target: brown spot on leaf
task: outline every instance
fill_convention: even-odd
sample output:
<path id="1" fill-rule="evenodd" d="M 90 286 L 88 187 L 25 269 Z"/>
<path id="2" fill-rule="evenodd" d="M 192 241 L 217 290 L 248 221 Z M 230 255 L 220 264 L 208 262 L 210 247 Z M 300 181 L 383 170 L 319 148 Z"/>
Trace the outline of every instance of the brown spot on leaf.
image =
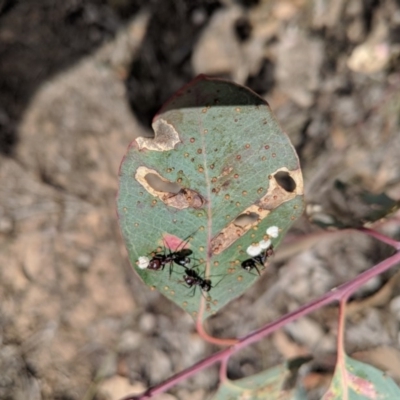
<path id="1" fill-rule="evenodd" d="M 226 166 L 228 167 L 224 167 L 222 171 L 221 176 L 225 176 L 229 174 L 233 169 L 233 167 L 231 166 Z"/>
<path id="2" fill-rule="evenodd" d="M 191 189 L 183 188 L 179 193 L 175 194 L 170 194 L 161 198 L 165 203 L 170 206 L 181 209 L 190 207 L 197 209 L 201 208 L 205 205 L 206 201 L 204 197 L 197 192 Z"/>
<path id="3" fill-rule="evenodd" d="M 224 182 L 221 186 L 222 189 L 227 189 L 229 186 L 231 182 L 231 181 L 229 178 L 228 180 Z"/>

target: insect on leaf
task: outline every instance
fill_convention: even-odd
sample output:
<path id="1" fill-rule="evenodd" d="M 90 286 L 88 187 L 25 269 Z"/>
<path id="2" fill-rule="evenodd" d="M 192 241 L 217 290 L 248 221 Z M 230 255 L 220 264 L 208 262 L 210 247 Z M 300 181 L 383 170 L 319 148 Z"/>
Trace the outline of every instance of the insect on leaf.
<path id="1" fill-rule="evenodd" d="M 260 277 L 265 259 L 279 244 L 286 232 L 303 211 L 303 183 L 298 158 L 288 138 L 276 122 L 267 103 L 251 90 L 228 81 L 199 76 L 175 94 L 162 108 L 153 120 L 154 138 L 139 137 L 132 142 L 120 168 L 119 194 L 117 200 L 120 225 L 132 265 L 146 284 L 154 290 L 159 291 L 196 318 L 205 319 L 231 300 L 241 294 Z M 258 254 L 254 264 L 257 268 L 242 269 L 242 263 Z M 159 262 L 160 269 L 145 268 L 149 260 Z"/>

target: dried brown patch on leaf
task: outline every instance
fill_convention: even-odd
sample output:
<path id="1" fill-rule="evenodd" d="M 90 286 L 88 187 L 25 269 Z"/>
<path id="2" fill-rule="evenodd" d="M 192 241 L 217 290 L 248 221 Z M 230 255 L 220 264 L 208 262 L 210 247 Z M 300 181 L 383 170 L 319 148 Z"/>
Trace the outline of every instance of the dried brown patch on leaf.
<path id="1" fill-rule="evenodd" d="M 179 184 L 170 181 L 161 176 L 156 170 L 151 169 L 142 166 L 138 168 L 135 175 L 135 179 L 153 196 L 158 198 L 167 205 L 175 208 L 182 209 L 189 208 L 189 207 L 197 209 L 202 208 L 206 203 L 206 199 L 196 191 L 189 188 L 182 188 Z"/>
<path id="2" fill-rule="evenodd" d="M 231 223 L 218 234 L 211 242 L 211 246 L 212 254 L 219 254 L 233 243 L 245 233 L 245 230 L 241 227 L 235 226 L 235 224 Z"/>
<path id="3" fill-rule="evenodd" d="M 269 215 L 271 211 L 269 210 L 262 209 L 256 205 L 253 205 L 249 207 L 231 223 L 224 228 L 211 242 L 212 254 L 219 254 L 234 243 L 238 239 L 251 229 L 259 224 L 260 220 L 261 221 Z M 248 223 L 244 224 L 244 225 L 237 221 L 243 216 L 253 216 L 255 215 L 257 216 L 255 220 L 250 217 Z"/>
<path id="4" fill-rule="evenodd" d="M 230 174 L 232 172 L 233 168 L 232 166 L 229 166 L 225 167 L 222 171 L 221 176 L 226 176 Z"/>
<path id="5" fill-rule="evenodd" d="M 190 207 L 197 209 L 204 207 L 206 202 L 205 198 L 195 191 L 191 189 L 186 188 L 182 188 L 177 194 L 171 194 L 163 197 L 162 200 L 166 204 L 173 207 L 181 209 Z"/>
<path id="6" fill-rule="evenodd" d="M 282 168 L 270 175 L 270 181 L 268 191 L 262 198 L 242 212 L 242 214 L 229 224 L 214 237 L 211 243 L 212 254 L 219 254 L 234 243 L 238 239 L 258 224 L 269 215 L 271 211 L 278 207 L 283 203 L 290 200 L 299 195 L 303 195 L 303 183 L 301 170 L 290 171 L 286 168 Z M 245 224 L 241 223 L 241 216 L 246 216 L 250 217 Z"/>
<path id="7" fill-rule="evenodd" d="M 136 140 L 140 150 L 145 149 L 156 151 L 166 151 L 174 149 L 175 145 L 181 141 L 178 133 L 172 124 L 161 118 L 158 118 L 153 122 L 152 127 L 156 136 L 153 138 L 138 137 Z"/>

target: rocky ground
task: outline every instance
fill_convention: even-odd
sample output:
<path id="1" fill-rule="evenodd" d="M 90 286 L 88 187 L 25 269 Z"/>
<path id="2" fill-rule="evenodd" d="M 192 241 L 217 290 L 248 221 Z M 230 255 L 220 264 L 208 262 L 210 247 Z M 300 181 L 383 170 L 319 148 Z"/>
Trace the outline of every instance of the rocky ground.
<path id="1" fill-rule="evenodd" d="M 400 199 L 400 2 L 393 0 L 194 0 L 107 0 L 24 1 L 2 0 L 0 4 L 0 399 L 117 399 L 165 379 L 214 351 L 198 337 L 191 317 L 141 284 L 129 264 L 117 223 L 115 208 L 118 167 L 128 145 L 135 136 L 152 134 L 149 127 L 152 116 L 173 92 L 199 73 L 224 77 L 249 86 L 265 98 L 296 147 L 304 171 L 306 199 L 309 204 L 328 204 L 334 195 L 332 183 L 337 178 L 376 193 L 384 191 L 395 199 Z M 218 337 L 240 336 L 349 279 L 391 254 L 390 249 L 363 235 L 350 232 L 323 235 L 303 217 L 290 234 L 293 240 L 279 249 L 269 270 L 249 292 L 228 306 L 209 322 L 207 329 Z M 391 371 L 400 383 L 399 364 L 400 284 L 396 270 L 377 278 L 357 294 L 358 302 L 348 310 L 347 348 L 350 353 L 358 352 L 376 363 Z M 336 312 L 333 308 L 301 320 L 276 335 L 232 358 L 228 374 L 233 378 L 248 375 L 291 356 L 312 352 L 315 370 L 329 372 L 334 364 Z M 216 370 L 207 370 L 159 399 L 207 399 L 218 384 Z M 311 398 L 317 398 L 324 381 L 319 374 L 318 385 L 307 380 Z M 399 234 L 398 221 L 381 225 L 391 235 Z"/>

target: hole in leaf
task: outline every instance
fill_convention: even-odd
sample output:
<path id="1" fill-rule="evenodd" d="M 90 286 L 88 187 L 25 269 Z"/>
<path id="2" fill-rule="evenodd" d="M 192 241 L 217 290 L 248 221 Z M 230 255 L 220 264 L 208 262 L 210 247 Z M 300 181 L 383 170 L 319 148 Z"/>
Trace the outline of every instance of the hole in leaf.
<path id="1" fill-rule="evenodd" d="M 166 181 L 162 179 L 157 175 L 153 173 L 149 173 L 145 175 L 145 179 L 150 186 L 155 190 L 161 192 L 167 192 L 175 194 L 178 194 L 182 189 L 182 188 L 179 184 L 172 182 Z"/>
<path id="2" fill-rule="evenodd" d="M 259 217 L 259 216 L 257 213 L 251 212 L 250 213 L 242 214 L 237 217 L 234 221 L 233 223 L 238 226 L 240 227 L 244 227 L 250 224 L 252 224 L 258 221 Z"/>
<path id="3" fill-rule="evenodd" d="M 280 171 L 275 174 L 274 177 L 279 186 L 288 192 L 294 192 L 296 188 L 296 184 L 294 180 L 287 171 Z"/>
<path id="4" fill-rule="evenodd" d="M 136 171 L 135 178 L 151 195 L 163 201 L 166 205 L 180 209 L 191 207 L 196 209 L 201 208 L 207 203 L 206 199 L 197 191 L 189 188 L 181 187 L 178 183 L 172 182 L 164 178 L 156 171 L 143 166 L 140 166 Z M 153 201 L 157 201 L 154 198 Z"/>
<path id="5" fill-rule="evenodd" d="M 156 118 L 152 125 L 154 133 L 154 138 L 148 137 L 140 136 L 136 138 L 136 142 L 140 150 L 141 149 L 146 149 L 154 151 L 165 151 L 172 150 L 175 146 L 180 140 L 178 133 L 173 125 L 169 123 L 161 118 Z"/>

